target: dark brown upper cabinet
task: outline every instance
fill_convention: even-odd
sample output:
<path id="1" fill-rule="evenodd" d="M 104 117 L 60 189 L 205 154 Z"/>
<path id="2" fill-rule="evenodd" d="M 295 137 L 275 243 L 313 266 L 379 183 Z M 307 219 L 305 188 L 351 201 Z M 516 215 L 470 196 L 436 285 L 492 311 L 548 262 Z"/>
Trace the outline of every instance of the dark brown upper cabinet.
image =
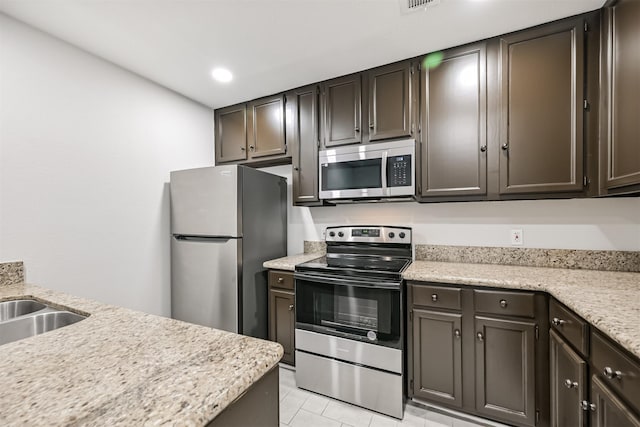
<path id="1" fill-rule="evenodd" d="M 500 38 L 500 72 L 501 76 L 499 101 L 501 105 L 500 132 L 500 180 L 499 194 L 554 193 L 575 193 L 583 191 L 583 130 L 584 24 L 583 18 L 559 22 L 520 32 Z"/>
<path id="2" fill-rule="evenodd" d="M 215 157 L 216 163 L 222 163 L 243 160 L 247 159 L 246 144 L 247 146 L 247 125 L 246 104 L 239 104 L 219 109 L 215 111 Z"/>
<path id="3" fill-rule="evenodd" d="M 366 80 L 368 84 L 368 136 L 370 141 L 412 136 L 414 132 L 412 116 L 412 64 L 408 61 L 366 71 Z"/>
<path id="4" fill-rule="evenodd" d="M 604 185 L 607 190 L 620 189 L 632 185 L 637 185 L 640 191 L 640 122 L 638 114 L 640 110 L 640 56 L 638 52 L 640 48 L 640 3 L 636 0 L 621 0 L 612 7 L 604 9 L 602 32 L 601 51 L 601 114 L 602 170 L 606 177 Z"/>
<path id="5" fill-rule="evenodd" d="M 321 86 L 323 111 L 322 112 L 322 123 L 323 147 L 329 147 L 350 144 L 357 144 L 362 142 L 362 81 L 361 74 L 355 74 L 324 82 Z"/>
<path id="6" fill-rule="evenodd" d="M 319 137 L 319 88 L 316 84 L 307 87 L 291 91 L 286 94 L 287 144 L 291 151 L 292 159 L 292 196 L 294 205 L 319 205 L 318 188 L 318 159 Z"/>
<path id="7" fill-rule="evenodd" d="M 283 154 L 286 154 L 286 149 L 284 115 L 284 94 L 252 101 L 247 104 L 248 140 L 249 157 L 252 159 Z"/>
<path id="8" fill-rule="evenodd" d="M 487 104 L 486 47 L 483 42 L 462 48 L 445 51 L 441 64 L 434 68 L 422 67 L 421 72 L 421 189 L 420 196 L 427 198 L 447 196 L 470 196 L 487 195 Z"/>

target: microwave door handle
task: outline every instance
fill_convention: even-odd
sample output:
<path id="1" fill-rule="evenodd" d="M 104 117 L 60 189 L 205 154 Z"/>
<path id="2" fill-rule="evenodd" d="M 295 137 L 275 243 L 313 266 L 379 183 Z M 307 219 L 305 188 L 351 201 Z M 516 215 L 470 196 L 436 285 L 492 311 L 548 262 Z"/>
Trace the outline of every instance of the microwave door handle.
<path id="1" fill-rule="evenodd" d="M 383 191 L 383 196 L 388 196 L 387 175 L 387 169 L 388 153 L 386 150 L 382 152 L 381 173 L 381 187 Z"/>

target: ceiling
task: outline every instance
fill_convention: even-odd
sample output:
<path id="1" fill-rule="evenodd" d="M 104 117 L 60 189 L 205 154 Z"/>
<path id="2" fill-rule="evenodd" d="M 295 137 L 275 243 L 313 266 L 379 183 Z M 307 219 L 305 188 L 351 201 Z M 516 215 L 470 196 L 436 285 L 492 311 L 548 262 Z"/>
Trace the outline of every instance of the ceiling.
<path id="1" fill-rule="evenodd" d="M 0 11 L 208 106 L 216 108 L 403 59 L 489 37 L 599 8 L 606 0 L 440 0 L 440 4 L 414 13 L 403 13 L 398 0 L 0 0 Z M 228 85 L 212 81 L 210 73 L 215 66 L 225 66 L 233 72 L 235 78 Z"/>

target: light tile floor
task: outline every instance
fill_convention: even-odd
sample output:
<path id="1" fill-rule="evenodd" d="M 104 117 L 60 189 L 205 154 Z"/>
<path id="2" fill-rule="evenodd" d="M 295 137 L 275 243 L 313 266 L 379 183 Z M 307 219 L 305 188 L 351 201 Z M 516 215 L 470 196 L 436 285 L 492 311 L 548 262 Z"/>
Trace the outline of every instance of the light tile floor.
<path id="1" fill-rule="evenodd" d="M 425 408 L 411 402 L 406 404 L 404 418 L 400 420 L 390 417 L 304 390 L 297 388 L 295 384 L 295 372 L 289 368 L 281 365 L 280 370 L 280 427 L 399 427 L 403 426 L 422 427 L 476 427 L 483 426 L 500 427 L 501 424 L 486 422 L 476 419 L 472 421 L 445 415 Z"/>

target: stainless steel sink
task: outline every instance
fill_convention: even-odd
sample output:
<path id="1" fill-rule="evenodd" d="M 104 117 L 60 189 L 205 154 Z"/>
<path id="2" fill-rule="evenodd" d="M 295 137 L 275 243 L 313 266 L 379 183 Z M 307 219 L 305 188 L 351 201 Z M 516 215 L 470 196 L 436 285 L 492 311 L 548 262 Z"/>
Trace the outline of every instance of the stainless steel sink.
<path id="1" fill-rule="evenodd" d="M 27 314 L 36 312 L 46 308 L 46 305 L 34 300 L 28 300 L 16 300 L 0 302 L 0 322 L 4 321 Z"/>
<path id="2" fill-rule="evenodd" d="M 86 316 L 81 315 L 51 307 L 44 303 L 33 300 L 24 299 L 22 300 L 16 300 L 0 302 L 0 345 L 37 335 L 76 323 L 86 318 Z"/>
<path id="3" fill-rule="evenodd" d="M 0 345 L 26 338 L 70 325 L 86 318 L 84 316 L 65 311 L 52 311 L 50 312 L 38 313 L 13 319 L 13 320 L 0 323 Z"/>

